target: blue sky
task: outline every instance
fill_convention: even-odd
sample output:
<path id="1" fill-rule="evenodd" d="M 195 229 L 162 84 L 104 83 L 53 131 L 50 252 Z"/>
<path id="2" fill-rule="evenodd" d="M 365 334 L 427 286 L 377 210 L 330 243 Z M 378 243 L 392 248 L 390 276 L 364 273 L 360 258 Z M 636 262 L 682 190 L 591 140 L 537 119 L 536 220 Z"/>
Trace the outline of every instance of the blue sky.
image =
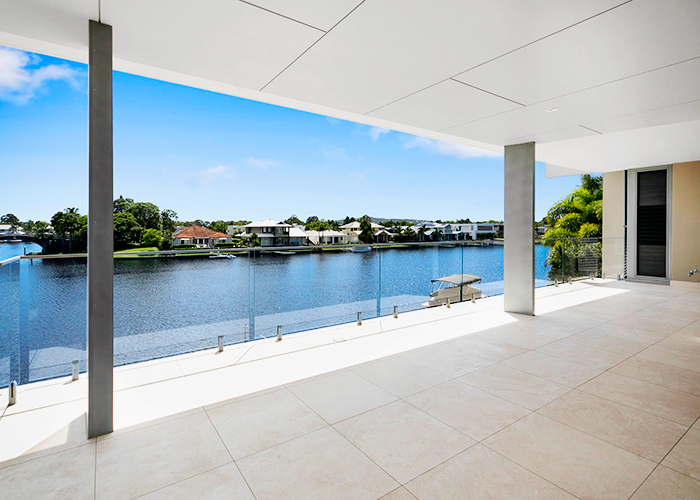
<path id="1" fill-rule="evenodd" d="M 500 220 L 503 216 L 503 157 L 459 145 L 446 143 L 125 74 L 114 73 L 114 193 L 176 210 L 181 220 L 283 219 L 294 213 L 303 219 L 311 215 L 332 219 L 366 214 L 386 218 Z M 12 212 L 21 219 L 46 220 L 62 208 L 77 207 L 85 214 L 87 206 L 87 66 L 0 47 L 0 170 L 2 174 L 1 214 Z M 550 206 L 578 185 L 579 177 L 545 179 L 543 165 L 536 164 L 536 219 L 542 218 Z"/>

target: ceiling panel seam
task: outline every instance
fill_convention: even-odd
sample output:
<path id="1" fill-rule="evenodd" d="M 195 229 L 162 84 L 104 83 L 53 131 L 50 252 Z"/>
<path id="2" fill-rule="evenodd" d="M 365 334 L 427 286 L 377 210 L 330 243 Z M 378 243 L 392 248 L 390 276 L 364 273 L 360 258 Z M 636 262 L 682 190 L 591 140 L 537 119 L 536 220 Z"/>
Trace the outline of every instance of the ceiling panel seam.
<path id="1" fill-rule="evenodd" d="M 366 0 L 363 0 L 349 12 L 341 19 L 335 24 L 317 40 L 306 49 L 297 57 L 284 68 L 268 82 L 260 89 L 261 92 L 281 75 L 302 57 L 325 37 L 329 33 L 342 22 L 360 7 L 364 4 Z"/>
<path id="2" fill-rule="evenodd" d="M 455 82 L 477 90 L 505 100 L 524 107 L 527 105 L 508 98 L 494 93 L 484 89 L 471 85 L 461 81 L 452 78 L 448 79 Z"/>
<path id="3" fill-rule="evenodd" d="M 326 31 L 322 29 L 299 20 L 282 14 L 278 12 L 269 9 L 245 0 L 239 0 L 240 2 L 250 6 L 278 16 L 305 26 L 312 28 L 326 34 Z"/>
<path id="4" fill-rule="evenodd" d="M 579 127 L 601 135 L 603 134 L 602 132 L 595 130 L 589 127 L 587 127 L 583 125 L 579 125 Z"/>
<path id="5" fill-rule="evenodd" d="M 681 106 L 685 106 L 689 104 L 700 103 L 700 99 L 692 99 L 694 100 L 687 101 L 680 103 L 663 106 L 633 113 L 630 113 L 594 121 L 595 122 L 588 122 L 593 125 L 600 123 L 634 116 L 672 108 Z M 583 127 L 588 129 L 595 130 L 588 127 L 581 125 Z M 683 120 L 686 121 L 694 121 L 692 120 Z"/>
<path id="6" fill-rule="evenodd" d="M 596 88 L 601 87 L 646 74 L 650 73 L 695 60 L 700 59 L 700 56 L 681 61 L 632 75 L 603 83 L 569 93 L 554 97 L 524 106 L 525 107 L 531 107 L 561 98 L 570 96 Z M 517 108 L 519 109 L 508 110 L 465 122 L 438 130 L 438 132 L 445 132 L 451 129 L 490 118 L 492 117 L 517 111 L 523 108 Z M 652 110 L 645 110 L 637 113 L 633 113 L 629 115 L 623 115 L 610 118 L 610 119 L 624 117 Z M 676 106 L 677 104 L 670 106 Z"/>
<path id="7" fill-rule="evenodd" d="M 626 80 L 672 67 L 678 65 L 690 62 L 695 60 L 700 59 L 700 55 L 695 57 L 675 62 L 655 68 L 630 75 L 605 82 L 601 83 L 582 89 L 552 97 L 527 105 L 529 106 L 533 106 L 557 99 L 573 95 L 600 87 Z"/>
<path id="8" fill-rule="evenodd" d="M 634 0 L 628 0 L 594 15 L 558 30 L 544 36 L 521 46 L 513 49 L 465 70 L 460 71 L 451 76 L 401 97 L 362 114 L 367 115 L 428 89 L 446 81 L 452 79 L 456 81 L 456 77 L 462 74 L 501 58 L 550 37 L 611 11 L 629 3 Z M 497 96 L 509 100 L 511 100 L 501 96 Z M 510 101 L 519 104 L 515 101 Z M 490 93 L 492 92 L 484 91 Z"/>

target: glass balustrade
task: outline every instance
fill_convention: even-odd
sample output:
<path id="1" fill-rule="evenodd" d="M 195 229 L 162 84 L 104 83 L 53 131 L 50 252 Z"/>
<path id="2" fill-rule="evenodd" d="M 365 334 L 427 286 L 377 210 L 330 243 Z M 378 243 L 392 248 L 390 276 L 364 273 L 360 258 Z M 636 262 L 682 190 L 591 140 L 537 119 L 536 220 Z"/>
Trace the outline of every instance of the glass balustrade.
<path id="1" fill-rule="evenodd" d="M 282 335 L 357 322 L 359 313 L 363 322 L 387 316 L 434 307 L 474 300 L 503 293 L 503 246 L 497 242 L 443 241 L 419 243 L 230 249 L 221 252 L 197 251 L 160 252 L 156 255 L 117 255 L 114 268 L 114 362 L 116 366 L 208 349 L 276 337 L 280 326 Z M 86 260 L 85 256 L 19 256 L 2 262 L 0 272 L 0 387 L 6 387 L 13 379 L 22 384 L 71 374 L 75 360 L 83 373 L 86 359 Z M 624 245 L 615 239 L 592 238 L 550 241 L 549 246 L 537 245 L 535 252 L 536 286 L 594 276 L 624 276 Z"/>

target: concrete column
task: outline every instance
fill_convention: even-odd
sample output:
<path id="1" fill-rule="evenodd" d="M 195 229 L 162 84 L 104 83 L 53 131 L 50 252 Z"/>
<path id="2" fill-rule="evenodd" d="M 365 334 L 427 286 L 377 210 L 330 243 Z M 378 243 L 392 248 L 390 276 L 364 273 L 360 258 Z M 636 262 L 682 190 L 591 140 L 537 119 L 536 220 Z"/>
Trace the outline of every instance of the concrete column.
<path id="1" fill-rule="evenodd" d="M 534 315 L 534 182 L 535 160 L 535 143 L 525 143 L 505 147 L 505 177 L 504 260 L 504 303 L 506 312 Z"/>
<path id="2" fill-rule="evenodd" d="M 88 303 L 87 319 L 88 371 L 88 438 L 112 432 L 113 428 L 113 131 L 112 108 L 112 26 L 89 20 L 89 188 L 87 281 Z"/>

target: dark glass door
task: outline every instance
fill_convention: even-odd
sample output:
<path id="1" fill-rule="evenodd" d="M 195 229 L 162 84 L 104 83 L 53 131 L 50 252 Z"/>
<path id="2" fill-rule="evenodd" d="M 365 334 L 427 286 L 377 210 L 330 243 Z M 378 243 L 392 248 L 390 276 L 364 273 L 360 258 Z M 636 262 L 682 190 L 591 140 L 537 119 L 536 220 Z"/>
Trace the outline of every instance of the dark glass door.
<path id="1" fill-rule="evenodd" d="M 666 277 L 667 247 L 667 170 L 657 170 L 637 173 L 637 276 Z"/>

